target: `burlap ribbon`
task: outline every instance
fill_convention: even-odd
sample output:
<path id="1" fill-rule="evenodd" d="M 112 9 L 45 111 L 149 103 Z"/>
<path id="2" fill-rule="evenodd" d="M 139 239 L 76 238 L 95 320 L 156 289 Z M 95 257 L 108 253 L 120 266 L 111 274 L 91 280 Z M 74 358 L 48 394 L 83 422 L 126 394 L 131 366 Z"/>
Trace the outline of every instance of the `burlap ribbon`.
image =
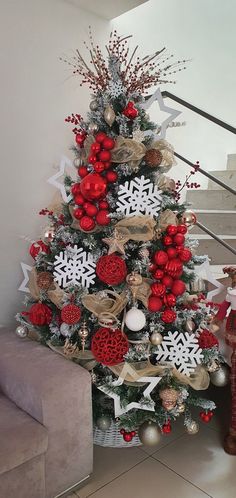
<path id="1" fill-rule="evenodd" d="M 135 288 L 135 299 L 141 301 L 143 305 L 147 308 L 148 306 L 148 299 L 151 293 L 150 285 L 153 283 L 153 280 L 148 278 L 144 278 L 143 277 L 142 282 L 139 286 Z"/>
<path id="2" fill-rule="evenodd" d="M 146 148 L 145 145 L 132 139 L 120 137 L 116 138 L 116 143 L 115 147 L 112 151 L 111 156 L 111 162 L 116 163 L 122 164 L 123 163 L 128 163 L 135 171 L 139 165 L 146 152 Z"/>
<path id="3" fill-rule="evenodd" d="M 130 240 L 139 241 L 145 242 L 154 239 L 154 231 L 156 224 L 155 220 L 151 217 L 147 215 L 141 216 L 136 216 L 125 218 L 119 221 L 115 226 L 118 234 L 120 233 L 123 237 L 127 239 L 126 241 Z"/>
<path id="4" fill-rule="evenodd" d="M 58 285 L 57 283 L 53 282 L 52 284 L 47 291 L 47 293 L 49 300 L 55 304 L 59 309 L 62 309 L 64 301 L 67 295 Z M 35 268 L 33 268 L 30 273 L 29 276 L 29 287 L 30 293 L 33 298 L 38 301 L 40 298 L 40 289 L 37 284 L 37 272 Z"/>
<path id="5" fill-rule="evenodd" d="M 176 186 L 175 183 L 174 179 L 171 178 L 163 174 L 158 179 L 157 184 L 159 188 L 163 191 L 174 191 Z"/>
<path id="6" fill-rule="evenodd" d="M 164 210 L 164 212 L 163 210 L 158 219 L 158 228 L 159 228 L 163 231 L 165 230 L 168 225 L 173 224 L 171 225 L 176 225 L 178 224 L 178 220 L 176 215 L 172 210 L 168 209 Z"/>
<path id="7" fill-rule="evenodd" d="M 63 356 L 67 359 L 73 360 L 78 360 L 78 363 L 89 371 L 90 371 L 96 366 L 97 362 L 94 358 L 93 352 L 89 350 L 83 351 L 85 352 L 81 351 L 76 352 L 71 355 L 65 354 L 63 346 L 57 346 L 53 345 L 51 341 L 47 341 L 47 345 L 55 352 Z"/>
<path id="8" fill-rule="evenodd" d="M 125 307 L 128 301 L 127 296 L 125 291 L 120 294 L 110 290 L 106 290 L 106 295 L 100 292 L 92 294 L 87 294 L 82 297 L 82 303 L 85 308 L 92 312 L 95 316 L 99 317 L 103 313 L 108 313 L 116 317 Z"/>

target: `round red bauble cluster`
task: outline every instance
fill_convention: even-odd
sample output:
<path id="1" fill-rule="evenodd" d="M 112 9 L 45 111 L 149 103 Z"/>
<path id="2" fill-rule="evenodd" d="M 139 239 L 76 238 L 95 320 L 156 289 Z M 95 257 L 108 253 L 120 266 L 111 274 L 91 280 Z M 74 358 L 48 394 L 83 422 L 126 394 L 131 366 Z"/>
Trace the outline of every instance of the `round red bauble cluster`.
<path id="1" fill-rule="evenodd" d="M 80 320 L 81 316 L 81 311 L 79 307 L 74 304 L 68 304 L 63 307 L 61 311 L 61 318 L 62 322 L 63 322 L 70 325 L 77 323 Z"/>
<path id="2" fill-rule="evenodd" d="M 205 411 L 201 411 L 199 414 L 200 417 L 203 422 L 208 423 L 210 422 L 214 414 L 213 411 L 209 410 Z"/>
<path id="3" fill-rule="evenodd" d="M 97 275 L 100 280 L 108 285 L 118 285 L 124 281 L 127 275 L 127 269 L 125 261 L 119 256 L 114 254 L 106 255 L 100 257 L 97 263 L 96 267 L 96 271 Z"/>
<path id="4" fill-rule="evenodd" d="M 133 101 L 129 101 L 126 106 L 123 110 L 122 112 L 123 114 L 124 115 L 131 120 L 135 119 L 138 115 L 138 110 L 136 109 Z"/>
<path id="5" fill-rule="evenodd" d="M 219 342 L 218 340 L 212 332 L 207 329 L 203 329 L 205 330 L 202 330 L 199 337 L 198 338 L 198 343 L 200 348 L 204 349 L 211 348 L 216 346 L 217 347 L 219 346 Z"/>
<path id="6" fill-rule="evenodd" d="M 52 318 L 52 310 L 46 305 L 42 303 L 37 303 L 32 305 L 29 311 L 28 316 L 31 323 L 36 326 L 40 326 L 47 325 L 51 322 Z"/>
<path id="7" fill-rule="evenodd" d="M 167 308 L 162 312 L 161 317 L 162 321 L 167 324 L 173 323 L 175 320 L 177 316 L 175 311 L 171 309 Z"/>
<path id="8" fill-rule="evenodd" d="M 31 256 L 35 259 L 37 259 L 36 258 L 40 252 L 45 252 L 47 255 L 50 251 L 50 250 L 48 246 L 41 240 L 37 240 L 39 241 L 32 243 L 32 244 L 29 249 L 29 252 Z"/>
<path id="9" fill-rule="evenodd" d="M 95 172 L 99 174 L 109 169 L 111 165 L 111 151 L 115 146 L 115 140 L 107 135 L 103 132 L 98 132 L 95 138 L 95 142 L 92 143 L 90 149 L 90 153 L 88 157 L 88 163 L 92 165 Z M 110 171 L 105 174 L 105 176 L 108 182 L 115 182 L 118 176 L 116 172 L 110 170 Z"/>
<path id="10" fill-rule="evenodd" d="M 135 437 L 137 433 L 135 432 L 137 431 L 132 431 L 128 432 L 124 430 L 126 429 L 121 429 L 120 432 L 121 436 L 122 435 L 125 442 L 131 442 L 133 438 L 134 437 Z"/>
<path id="11" fill-rule="evenodd" d="M 121 363 L 124 359 L 124 355 L 128 352 L 129 344 L 126 336 L 121 330 L 117 329 L 115 330 L 103 327 L 101 327 L 94 335 L 92 339 L 91 348 L 93 354 L 96 360 L 101 363 L 105 365 L 115 365 Z"/>

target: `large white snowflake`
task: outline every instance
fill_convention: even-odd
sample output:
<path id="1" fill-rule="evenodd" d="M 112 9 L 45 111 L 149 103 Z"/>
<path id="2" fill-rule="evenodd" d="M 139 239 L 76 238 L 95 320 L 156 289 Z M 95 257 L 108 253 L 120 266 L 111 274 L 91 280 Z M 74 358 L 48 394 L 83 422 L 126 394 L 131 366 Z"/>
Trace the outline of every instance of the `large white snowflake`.
<path id="1" fill-rule="evenodd" d="M 126 181 L 124 185 L 119 187 L 118 196 L 117 207 L 116 211 L 124 213 L 126 215 L 132 215 L 147 214 L 152 216 L 157 214 L 160 209 L 161 205 L 162 197 L 162 192 L 158 188 L 158 187 L 151 182 L 150 179 L 146 179 L 142 176 L 140 177 L 136 177 L 130 181 Z"/>
<path id="2" fill-rule="evenodd" d="M 170 362 L 179 372 L 189 376 L 193 371 L 197 365 L 201 363 L 201 359 L 203 358 L 202 351 L 199 347 L 197 338 L 193 335 L 188 334 L 187 332 L 182 333 L 177 332 L 169 332 L 167 336 L 163 340 L 161 344 L 155 352 L 157 360 Z"/>
<path id="3" fill-rule="evenodd" d="M 96 265 L 93 260 L 91 254 L 85 252 L 83 248 L 79 248 L 75 245 L 68 253 L 68 249 L 60 252 L 59 256 L 55 256 L 54 267 L 54 272 L 53 272 L 55 279 L 60 286 L 64 288 L 69 284 L 73 284 L 76 285 L 80 284 L 83 286 L 88 288 L 90 285 L 94 283 L 95 276 L 95 267 Z"/>

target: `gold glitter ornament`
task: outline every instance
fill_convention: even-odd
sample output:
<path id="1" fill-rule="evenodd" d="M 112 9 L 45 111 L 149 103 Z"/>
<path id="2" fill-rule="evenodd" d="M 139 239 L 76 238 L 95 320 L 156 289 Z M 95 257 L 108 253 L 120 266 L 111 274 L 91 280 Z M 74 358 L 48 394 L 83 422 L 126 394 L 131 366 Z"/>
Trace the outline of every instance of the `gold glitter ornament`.
<path id="1" fill-rule="evenodd" d="M 44 271 L 37 273 L 37 284 L 40 289 L 45 290 L 50 289 L 48 288 L 52 285 L 54 278 L 53 280 L 53 276 L 50 272 Z"/>
<path id="2" fill-rule="evenodd" d="M 113 109 L 110 105 L 107 105 L 106 109 L 105 107 L 104 115 L 103 115 L 106 122 L 110 127 L 112 126 L 114 122 L 116 117 L 115 113 Z"/>
<path id="3" fill-rule="evenodd" d="M 77 168 L 81 166 L 82 164 L 83 166 L 83 161 L 81 157 L 76 157 L 73 162 L 74 166 Z"/>
<path id="4" fill-rule="evenodd" d="M 111 423 L 111 419 L 109 417 L 104 415 L 105 416 L 100 416 L 96 421 L 96 425 L 99 430 L 103 431 L 107 431 L 110 427 Z"/>
<path id="5" fill-rule="evenodd" d="M 82 350 L 84 353 L 85 347 L 86 340 L 89 334 L 88 327 L 87 329 L 86 322 L 84 321 L 81 326 L 78 332 L 78 334 L 81 339 Z"/>
<path id="6" fill-rule="evenodd" d="M 171 388 L 167 388 L 162 390 L 159 392 L 159 395 L 162 401 L 162 405 L 167 411 L 171 411 L 176 405 L 178 398 L 178 393 L 175 389 Z"/>
<path id="7" fill-rule="evenodd" d="M 137 286 L 141 285 L 142 281 L 142 276 L 138 273 L 134 272 L 132 272 L 126 276 L 126 281 L 129 286 Z"/>
<path id="8" fill-rule="evenodd" d="M 89 105 L 91 111 L 95 111 L 97 110 L 99 105 L 98 101 L 94 99 L 94 100 L 91 101 Z"/>
<path id="9" fill-rule="evenodd" d="M 138 435 L 140 439 L 141 443 L 147 446 L 153 446 L 157 445 L 160 441 L 161 437 L 161 433 L 158 425 L 155 423 L 151 421 L 146 421 L 139 427 L 138 431 Z"/>
<path id="10" fill-rule="evenodd" d="M 99 128 L 97 123 L 95 123 L 91 122 L 90 124 L 89 122 L 88 129 L 89 134 L 94 134 L 98 132 Z"/>
<path id="11" fill-rule="evenodd" d="M 207 370 L 209 373 L 214 372 L 220 368 L 220 367 L 219 363 L 215 360 L 212 360 L 207 366 Z"/>
<path id="12" fill-rule="evenodd" d="M 192 421 L 191 423 L 186 426 L 186 431 L 189 435 L 193 435 L 197 434 L 199 430 L 199 426 L 197 422 L 196 421 Z"/>
<path id="13" fill-rule="evenodd" d="M 158 332 L 153 332 L 150 337 L 150 341 L 152 345 L 157 346 L 161 344 L 163 340 L 163 339 L 162 335 Z"/>
<path id="14" fill-rule="evenodd" d="M 149 167 L 156 167 L 160 166 L 163 157 L 161 151 L 157 149 L 148 149 L 144 157 L 144 160 Z"/>
<path id="15" fill-rule="evenodd" d="M 177 405 L 177 410 L 179 414 L 184 413 L 185 409 L 185 407 L 184 403 L 181 403 Z"/>

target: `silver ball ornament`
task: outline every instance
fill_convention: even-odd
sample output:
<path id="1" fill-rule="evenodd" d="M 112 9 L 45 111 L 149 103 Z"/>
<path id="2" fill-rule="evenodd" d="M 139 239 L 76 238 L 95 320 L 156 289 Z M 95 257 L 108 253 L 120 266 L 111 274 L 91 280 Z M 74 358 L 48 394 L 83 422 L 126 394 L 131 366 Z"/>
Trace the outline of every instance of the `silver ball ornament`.
<path id="1" fill-rule="evenodd" d="M 96 421 L 96 425 L 98 429 L 102 431 L 106 431 L 110 428 L 111 424 L 111 419 L 107 416 L 100 416 Z"/>
<path id="2" fill-rule="evenodd" d="M 141 443 L 147 446 L 152 446 L 157 445 L 160 441 L 161 437 L 161 433 L 159 428 L 157 424 L 151 421 L 145 421 L 139 428 L 138 433 Z"/>
<path id="3" fill-rule="evenodd" d="M 92 100 L 89 105 L 91 111 L 96 111 L 98 108 L 99 104 L 97 100 Z"/>
<path id="4" fill-rule="evenodd" d="M 29 332 L 27 326 L 25 325 L 19 325 L 18 327 L 17 325 L 15 332 L 17 336 L 21 338 L 25 338 L 27 337 Z"/>
<path id="5" fill-rule="evenodd" d="M 223 365 L 221 367 L 216 370 L 212 372 L 210 372 L 210 379 L 212 384 L 217 387 L 222 387 L 226 386 L 229 382 L 230 378 L 230 374 L 229 369 L 227 366 Z"/>
<path id="6" fill-rule="evenodd" d="M 162 335 L 158 332 L 153 332 L 150 337 L 150 341 L 152 345 L 157 346 L 161 344 L 163 340 L 163 339 Z"/>
<path id="7" fill-rule="evenodd" d="M 190 435 L 194 435 L 198 433 L 199 429 L 199 425 L 196 421 L 192 421 L 191 423 L 186 426 L 186 432 Z"/>
<path id="8" fill-rule="evenodd" d="M 71 337 L 72 333 L 68 324 L 64 323 L 62 323 L 60 327 L 60 333 L 65 337 Z"/>
<path id="9" fill-rule="evenodd" d="M 88 131 L 90 134 L 94 134 L 98 132 L 99 127 L 98 127 L 97 123 L 90 122 L 92 123 L 89 123 L 88 127 Z"/>

